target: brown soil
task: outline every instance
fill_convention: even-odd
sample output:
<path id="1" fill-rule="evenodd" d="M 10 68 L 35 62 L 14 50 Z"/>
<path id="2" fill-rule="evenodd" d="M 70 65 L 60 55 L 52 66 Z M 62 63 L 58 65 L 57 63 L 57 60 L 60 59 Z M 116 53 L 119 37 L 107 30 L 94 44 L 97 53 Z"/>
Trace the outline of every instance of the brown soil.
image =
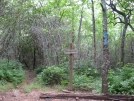
<path id="1" fill-rule="evenodd" d="M 38 90 L 34 89 L 27 93 L 24 91 L 24 86 L 30 84 L 33 80 L 35 76 L 34 72 L 32 71 L 27 71 L 25 72 L 26 74 L 26 78 L 27 76 L 26 82 L 19 87 L 13 89 L 7 90 L 9 91 L 1 92 L 0 95 L 0 101 L 76 101 L 76 99 L 61 99 L 63 100 L 55 99 L 48 100 L 40 99 L 39 97 L 41 93 L 53 93 L 51 94 L 61 93 L 57 91 L 54 89 L 50 89 L 46 91 L 39 89 Z M 84 100 L 79 100 L 82 101 L 93 101 L 91 100 L 86 100 L 82 99 Z"/>

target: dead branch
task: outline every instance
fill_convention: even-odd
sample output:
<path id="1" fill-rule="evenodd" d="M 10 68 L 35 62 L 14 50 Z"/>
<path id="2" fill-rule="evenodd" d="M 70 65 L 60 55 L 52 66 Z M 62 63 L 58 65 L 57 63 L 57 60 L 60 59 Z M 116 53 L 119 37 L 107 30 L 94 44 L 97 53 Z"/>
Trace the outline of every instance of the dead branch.
<path id="1" fill-rule="evenodd" d="M 134 33 L 134 28 L 130 23 L 128 24 L 129 26 L 132 30 Z"/>
<path id="2" fill-rule="evenodd" d="M 52 99 L 50 98 L 59 99 L 72 98 L 77 99 L 75 98 L 83 99 L 87 99 L 102 100 L 123 100 L 127 101 L 125 100 L 133 101 L 134 100 L 134 96 L 128 95 L 119 95 L 105 94 L 81 94 L 67 93 L 55 94 L 51 94 L 47 93 L 45 94 L 41 94 L 40 97 L 42 99 L 50 99 L 48 98 Z"/>

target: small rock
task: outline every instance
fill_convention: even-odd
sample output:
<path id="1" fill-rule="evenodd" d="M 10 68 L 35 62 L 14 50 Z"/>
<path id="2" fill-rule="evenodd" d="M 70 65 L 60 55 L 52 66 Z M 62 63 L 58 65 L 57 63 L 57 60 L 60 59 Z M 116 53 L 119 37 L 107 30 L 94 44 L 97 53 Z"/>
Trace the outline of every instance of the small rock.
<path id="1" fill-rule="evenodd" d="M 5 98 L 5 96 L 2 96 L 3 101 Z"/>
<path id="2" fill-rule="evenodd" d="M 15 97 L 19 96 L 19 90 L 15 89 L 13 91 L 13 95 L 11 96 Z"/>
<path id="3" fill-rule="evenodd" d="M 4 98 L 0 97 L 0 101 L 4 100 L 2 99 Z"/>

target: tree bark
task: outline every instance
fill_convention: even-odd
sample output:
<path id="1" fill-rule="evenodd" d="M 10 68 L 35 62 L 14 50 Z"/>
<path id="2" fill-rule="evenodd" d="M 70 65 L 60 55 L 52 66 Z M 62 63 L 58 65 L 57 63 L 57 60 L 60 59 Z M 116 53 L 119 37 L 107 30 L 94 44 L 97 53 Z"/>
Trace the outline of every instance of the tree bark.
<path id="1" fill-rule="evenodd" d="M 33 69 L 35 69 L 36 65 L 36 50 L 34 46 L 33 53 Z"/>
<path id="2" fill-rule="evenodd" d="M 132 40 L 131 45 L 131 61 L 133 64 L 134 60 L 134 42 Z"/>
<path id="3" fill-rule="evenodd" d="M 91 0 L 92 4 L 92 21 L 93 29 L 92 27 L 93 35 L 93 40 L 94 52 L 94 61 L 96 64 L 96 42 L 95 29 L 96 31 L 95 21 L 94 8 L 94 2 L 95 1 Z"/>
<path id="4" fill-rule="evenodd" d="M 108 68 L 110 63 L 109 59 L 109 55 L 108 40 L 107 25 L 107 17 L 106 8 L 106 4 L 105 0 L 101 0 L 101 3 L 103 15 L 103 63 L 101 72 L 102 74 L 102 93 L 106 94 L 107 92 L 108 94 L 108 78 L 107 80 Z"/>
<path id="5" fill-rule="evenodd" d="M 121 61 L 124 66 L 124 60 L 125 54 L 124 50 L 125 40 L 126 31 L 128 26 L 126 23 L 123 28 L 121 39 Z"/>
<path id="6" fill-rule="evenodd" d="M 81 16 L 79 22 L 78 37 L 77 47 L 78 49 L 78 60 L 80 57 L 80 51 L 81 39 L 81 29 L 83 16 L 83 7 L 81 11 Z"/>
<path id="7" fill-rule="evenodd" d="M 75 38 L 74 31 L 74 8 L 72 8 L 72 42 L 74 45 L 74 36 Z"/>
<path id="8" fill-rule="evenodd" d="M 121 100 L 126 101 L 133 101 L 134 100 L 134 96 L 128 95 L 119 95 L 105 94 L 81 94 L 67 93 L 55 94 L 51 94 L 47 93 L 45 94 L 41 94 L 40 97 L 42 99 L 62 99 L 73 98 L 77 100 L 78 99 L 86 99 L 101 100 L 105 100 L 116 101 L 114 100 L 119 101 Z"/>

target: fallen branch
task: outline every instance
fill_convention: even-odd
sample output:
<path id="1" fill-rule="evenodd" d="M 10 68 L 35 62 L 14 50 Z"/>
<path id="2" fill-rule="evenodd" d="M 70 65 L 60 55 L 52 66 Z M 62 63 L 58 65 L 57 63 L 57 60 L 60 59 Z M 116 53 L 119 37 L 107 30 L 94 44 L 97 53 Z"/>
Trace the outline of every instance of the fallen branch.
<path id="1" fill-rule="evenodd" d="M 134 96 L 128 95 L 118 95 L 104 94 L 78 94 L 70 93 L 72 94 L 68 93 L 55 94 L 51 94 L 47 93 L 45 94 L 41 94 L 40 97 L 42 99 L 50 99 L 48 98 L 52 99 L 50 98 L 59 99 L 71 98 L 78 99 L 76 98 L 81 99 L 87 99 L 102 100 L 123 100 L 127 101 L 125 100 L 134 101 Z"/>

